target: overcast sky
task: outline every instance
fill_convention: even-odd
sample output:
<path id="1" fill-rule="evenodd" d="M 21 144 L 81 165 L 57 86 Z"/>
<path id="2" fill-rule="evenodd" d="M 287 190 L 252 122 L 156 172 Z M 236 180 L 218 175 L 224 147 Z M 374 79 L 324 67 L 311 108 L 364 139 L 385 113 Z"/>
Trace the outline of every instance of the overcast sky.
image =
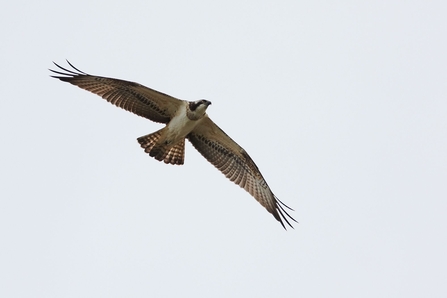
<path id="1" fill-rule="evenodd" d="M 209 1 L 42 1 L 5 1 L 0 12 L 1 58 L 0 131 L 1 135 L 0 160 L 0 297 L 415 297 L 447 297 L 447 5 L 445 1 L 226 1 L 216 5 Z M 295 209 L 296 227 L 287 231 L 244 190 L 229 181 L 187 142 L 185 166 L 169 166 L 146 155 L 135 139 L 160 129 L 160 125 L 117 108 L 93 94 L 49 77 L 52 60 L 66 67 L 66 58 L 84 72 L 134 81 L 185 100 L 206 99 L 213 102 L 207 113 L 222 129 L 247 150 L 280 200 Z"/>

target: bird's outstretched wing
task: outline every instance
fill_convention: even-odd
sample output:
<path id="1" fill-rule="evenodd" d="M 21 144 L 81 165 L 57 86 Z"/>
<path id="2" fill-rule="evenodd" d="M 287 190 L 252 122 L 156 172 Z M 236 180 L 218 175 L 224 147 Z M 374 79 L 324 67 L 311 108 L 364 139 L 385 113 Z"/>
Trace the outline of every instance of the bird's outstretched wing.
<path id="1" fill-rule="evenodd" d="M 286 228 L 284 222 L 293 228 L 289 220 L 296 221 L 286 212 L 285 208 L 292 209 L 284 204 L 274 195 L 254 162 L 244 149 L 234 141 L 206 115 L 201 121 L 187 137 L 196 149 L 211 163 L 218 169 L 229 179 L 247 191 L 263 206 Z"/>
<path id="2" fill-rule="evenodd" d="M 178 99 L 136 83 L 123 80 L 98 76 L 90 75 L 81 71 L 75 67 L 67 60 L 67 62 L 74 70 L 69 70 L 53 62 L 60 70 L 49 70 L 58 75 L 51 76 L 53 77 L 72 84 L 98 95 L 115 105 L 126 110 L 156 122 L 164 123 L 168 123 L 175 114 L 176 110 L 180 107 L 182 101 Z"/>

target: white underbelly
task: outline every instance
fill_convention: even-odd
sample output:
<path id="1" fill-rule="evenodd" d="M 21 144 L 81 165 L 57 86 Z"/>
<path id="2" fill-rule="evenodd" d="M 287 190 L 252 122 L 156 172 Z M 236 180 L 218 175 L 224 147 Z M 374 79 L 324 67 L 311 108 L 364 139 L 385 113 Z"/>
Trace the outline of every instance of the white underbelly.
<path id="1" fill-rule="evenodd" d="M 200 120 L 196 121 L 191 120 L 187 117 L 186 110 L 178 113 L 175 117 L 171 119 L 167 126 L 167 139 L 172 143 L 176 143 L 181 140 L 185 138 L 194 128 Z"/>

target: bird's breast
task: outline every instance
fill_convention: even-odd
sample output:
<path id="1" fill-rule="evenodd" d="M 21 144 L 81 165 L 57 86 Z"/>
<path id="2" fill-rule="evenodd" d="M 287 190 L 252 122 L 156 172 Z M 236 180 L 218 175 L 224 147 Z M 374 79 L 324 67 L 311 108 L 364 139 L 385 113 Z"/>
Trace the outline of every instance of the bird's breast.
<path id="1" fill-rule="evenodd" d="M 167 125 L 167 137 L 175 143 L 180 140 L 184 138 L 192 131 L 199 121 L 189 119 L 186 113 L 186 109 L 181 109 L 171 120 Z"/>

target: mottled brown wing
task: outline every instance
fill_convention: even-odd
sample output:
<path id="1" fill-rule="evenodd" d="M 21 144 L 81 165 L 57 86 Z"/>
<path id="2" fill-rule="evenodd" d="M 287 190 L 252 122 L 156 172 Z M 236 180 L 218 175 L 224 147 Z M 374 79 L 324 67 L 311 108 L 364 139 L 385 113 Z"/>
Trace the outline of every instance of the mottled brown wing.
<path id="1" fill-rule="evenodd" d="M 218 169 L 229 179 L 247 191 L 279 221 L 285 229 L 284 221 L 293 228 L 288 219 L 288 218 L 296 222 L 285 210 L 283 207 L 293 210 L 281 202 L 272 192 L 256 165 L 246 151 L 234 141 L 223 131 L 206 115 L 200 123 L 187 137 L 196 149 L 211 163 Z"/>
<path id="2" fill-rule="evenodd" d="M 111 78 L 96 76 L 85 73 L 74 67 L 71 63 L 67 61 L 73 70 L 66 69 L 53 62 L 61 71 L 49 70 L 59 75 L 53 77 L 72 84 L 98 95 L 115 105 L 126 110 L 156 122 L 164 123 L 168 123 L 175 113 L 182 101 L 168 95 L 146 87 L 137 83 Z"/>

